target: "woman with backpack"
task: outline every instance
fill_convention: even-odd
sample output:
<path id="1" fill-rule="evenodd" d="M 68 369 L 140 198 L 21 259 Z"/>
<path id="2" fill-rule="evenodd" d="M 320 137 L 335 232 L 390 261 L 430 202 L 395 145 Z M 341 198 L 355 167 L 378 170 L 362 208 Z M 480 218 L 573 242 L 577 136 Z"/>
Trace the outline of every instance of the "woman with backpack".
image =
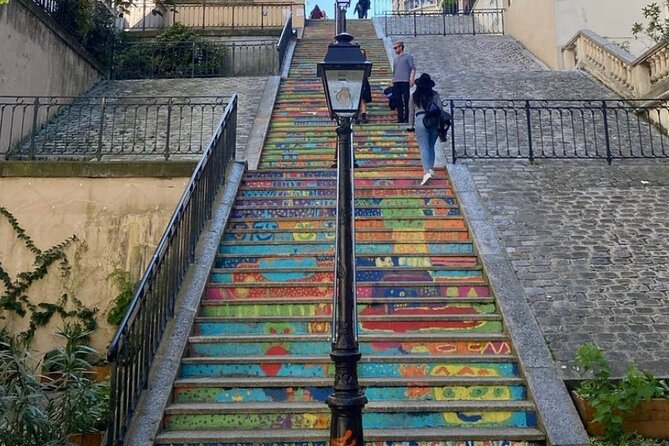
<path id="1" fill-rule="evenodd" d="M 432 88 L 436 85 L 428 73 L 423 73 L 415 82 L 416 88 L 409 102 L 409 127 L 407 131 L 415 131 L 417 141 L 419 146 L 424 175 L 420 185 L 425 185 L 430 179 L 434 177 L 435 147 L 440 123 L 441 113 L 443 110 L 439 94 Z"/>

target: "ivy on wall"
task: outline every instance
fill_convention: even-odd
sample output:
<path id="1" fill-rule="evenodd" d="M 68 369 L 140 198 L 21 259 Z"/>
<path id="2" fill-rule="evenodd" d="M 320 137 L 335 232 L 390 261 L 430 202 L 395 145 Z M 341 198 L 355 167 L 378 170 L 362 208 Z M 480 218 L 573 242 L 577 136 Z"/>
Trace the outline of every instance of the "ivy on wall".
<path id="1" fill-rule="evenodd" d="M 86 307 L 77 299 L 64 292 L 53 304 L 43 300 L 35 305 L 28 297 L 28 291 L 33 284 L 47 276 L 52 265 L 57 262 L 62 280 L 68 277 L 71 269 L 64 250 L 79 239 L 74 234 L 63 241 L 43 251 L 38 248 L 32 239 L 20 225 L 17 219 L 4 207 L 0 205 L 0 213 L 7 221 L 14 231 L 18 239 L 23 241 L 27 249 L 34 255 L 33 269 L 20 272 L 13 277 L 5 270 L 0 259 L 0 280 L 4 287 L 0 299 L 0 320 L 6 319 L 5 312 L 10 312 L 22 317 L 29 316 L 29 329 L 21 334 L 26 343 L 30 343 L 38 327 L 48 324 L 54 315 L 58 315 L 64 319 L 78 319 L 86 330 L 92 331 L 97 328 L 96 315 L 99 309 Z"/>

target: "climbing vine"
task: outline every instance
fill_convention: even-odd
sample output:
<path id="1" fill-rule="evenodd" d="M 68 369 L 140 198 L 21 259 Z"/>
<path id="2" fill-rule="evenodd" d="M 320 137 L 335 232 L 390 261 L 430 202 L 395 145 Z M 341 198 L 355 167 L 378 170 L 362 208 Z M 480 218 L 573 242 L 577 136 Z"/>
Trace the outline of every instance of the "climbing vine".
<path id="1" fill-rule="evenodd" d="M 58 261 L 61 278 L 66 278 L 69 274 L 71 269 L 64 250 L 78 239 L 73 235 L 44 251 L 40 250 L 25 230 L 20 225 L 16 217 L 4 207 L 0 205 L 0 213 L 7 221 L 14 231 L 18 239 L 23 241 L 27 249 L 35 256 L 32 270 L 19 272 L 14 279 L 6 270 L 0 261 L 0 279 L 5 288 L 0 297 L 0 310 L 12 312 L 23 318 L 29 314 L 29 328 L 21 335 L 28 344 L 39 327 L 47 324 L 56 313 L 64 319 L 69 318 L 78 318 L 87 330 L 93 330 L 98 326 L 95 318 L 98 308 L 89 309 L 83 306 L 82 302 L 64 292 L 55 303 L 42 302 L 35 304 L 30 301 L 27 292 L 33 284 L 47 276 L 52 265 Z M 72 303 L 73 309 L 67 310 L 68 302 Z M 5 319 L 5 315 L 0 315 L 0 319 Z"/>

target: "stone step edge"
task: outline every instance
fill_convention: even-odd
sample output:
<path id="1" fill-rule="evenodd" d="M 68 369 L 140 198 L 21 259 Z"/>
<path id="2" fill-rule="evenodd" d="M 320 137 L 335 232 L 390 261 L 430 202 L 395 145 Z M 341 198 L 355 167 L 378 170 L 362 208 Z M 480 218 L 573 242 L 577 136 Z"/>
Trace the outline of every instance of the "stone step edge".
<path id="1" fill-rule="evenodd" d="M 368 221 L 379 221 L 386 222 L 390 221 L 394 222 L 407 221 L 420 221 L 433 220 L 437 221 L 452 220 L 464 220 L 464 216 L 461 214 L 458 215 L 446 216 L 432 216 L 392 218 L 385 218 L 382 216 L 355 216 L 355 222 Z M 232 217 L 228 219 L 228 224 L 240 222 L 246 223 L 251 222 L 268 222 L 272 223 L 288 221 L 292 221 L 305 222 L 304 218 L 296 217 L 281 217 L 267 218 L 245 217 Z M 331 216 L 323 217 L 309 217 L 309 222 L 317 222 L 322 221 L 335 223 L 335 215 Z"/>
<path id="2" fill-rule="evenodd" d="M 297 267 L 285 267 L 281 266 L 271 267 L 245 267 L 211 268 L 211 274 L 264 273 L 288 272 L 293 273 L 316 273 L 321 272 L 334 273 L 334 264 L 330 267 L 307 267 L 303 268 Z M 479 265 L 469 266 L 460 266 L 456 265 L 448 266 L 433 266 L 408 267 L 398 266 L 386 267 L 368 266 L 364 267 L 356 266 L 356 272 L 396 272 L 451 271 L 482 271 L 483 267 Z"/>
<path id="3" fill-rule="evenodd" d="M 422 253 L 404 253 L 382 254 L 366 254 L 356 253 L 356 258 L 377 257 L 395 257 L 404 258 L 427 257 L 437 257 L 441 258 L 456 257 L 465 257 L 476 258 L 478 263 L 478 257 L 473 253 L 441 253 L 437 254 L 424 252 Z M 334 259 L 334 254 L 327 254 L 323 253 L 319 254 L 315 253 L 311 254 L 304 253 L 304 254 L 279 253 L 257 254 L 250 255 L 242 254 L 219 253 L 216 254 L 216 258 L 237 258 L 258 257 L 266 259 L 271 258 L 303 258 L 330 257 Z"/>
<path id="4" fill-rule="evenodd" d="M 437 321 L 442 322 L 451 321 L 455 322 L 464 321 L 503 321 L 500 313 L 485 313 L 483 314 L 456 314 L 438 315 L 432 314 L 416 315 L 412 314 L 404 315 L 399 314 L 381 315 L 358 315 L 358 321 L 381 321 L 385 322 L 416 321 Z M 227 317 L 209 316 L 196 316 L 193 323 L 211 323 L 234 322 L 242 323 L 253 322 L 330 322 L 333 317 L 329 314 L 323 315 L 314 315 L 292 316 L 281 315 L 273 316 L 241 316 L 237 317 L 231 316 Z"/>
<path id="5" fill-rule="evenodd" d="M 439 332 L 437 333 L 413 333 L 399 334 L 395 333 L 373 334 L 361 333 L 358 337 L 359 343 L 388 342 L 453 342 L 462 341 L 501 342 L 510 341 L 509 337 L 503 333 L 469 333 L 447 332 Z M 286 343 L 290 342 L 329 343 L 332 335 L 328 334 L 279 334 L 257 335 L 240 335 L 236 334 L 224 335 L 197 335 L 188 337 L 188 344 L 261 343 L 279 342 Z"/>
<path id="6" fill-rule="evenodd" d="M 251 378 L 235 377 L 177 378 L 174 382 L 174 388 L 189 387 L 222 387 L 226 388 L 247 387 L 306 387 L 310 386 L 319 387 L 332 387 L 333 379 L 324 377 L 266 377 L 262 378 L 256 377 Z M 413 378 L 409 381 L 400 380 L 396 377 L 360 378 L 358 383 L 365 387 L 402 387 L 413 386 L 417 387 L 446 386 L 475 386 L 486 385 L 490 386 L 503 385 L 526 385 L 521 377 L 491 377 L 423 376 Z"/>
<path id="7" fill-rule="evenodd" d="M 335 228 L 328 230 L 320 228 L 295 228 L 275 229 L 253 228 L 247 228 L 235 227 L 226 229 L 225 234 L 236 234 L 234 233 L 251 234 L 257 233 L 264 234 L 285 234 L 304 233 L 331 234 L 335 234 Z M 371 233 L 389 233 L 393 234 L 398 233 L 403 233 L 422 234 L 426 231 L 424 229 L 410 228 L 387 229 L 385 228 L 364 228 L 356 230 L 355 235 Z M 429 229 L 430 233 L 438 232 L 451 233 L 465 233 L 469 230 L 464 227 L 444 227 L 440 228 Z"/>
<path id="8" fill-rule="evenodd" d="M 422 297 L 418 299 L 414 297 L 402 298 L 388 298 L 380 297 L 364 298 L 358 297 L 357 300 L 358 305 L 372 305 L 429 303 L 446 305 L 451 304 L 455 305 L 462 304 L 472 305 L 481 304 L 492 304 L 496 302 L 495 298 L 491 296 L 473 297 L 438 297 Z M 267 298 L 223 299 L 201 299 L 201 306 L 245 305 L 286 305 L 309 304 L 332 304 L 332 297 L 326 297 L 282 298 L 278 301 L 275 297 Z"/>
<path id="9" fill-rule="evenodd" d="M 537 428 L 519 428 L 497 427 L 484 428 L 478 427 L 462 427 L 463 428 L 388 429 L 364 429 L 365 443 L 379 441 L 461 441 L 466 438 L 468 440 L 504 440 L 527 441 L 545 441 L 545 434 Z M 156 436 L 156 445 L 176 443 L 191 444 L 195 441 L 203 443 L 226 443 L 237 442 L 245 444 L 252 442 L 279 442 L 283 443 L 311 441 L 323 442 L 329 440 L 329 430 L 258 430 L 251 430 L 165 431 Z"/>
<path id="10" fill-rule="evenodd" d="M 318 240 L 313 241 L 305 240 L 269 240 L 265 241 L 221 240 L 219 244 L 220 247 L 233 246 L 259 246 L 292 245 L 310 246 L 319 245 L 334 246 L 334 241 Z M 446 239 L 415 241 L 400 241 L 392 239 L 382 240 L 367 239 L 359 240 L 355 240 L 356 246 L 363 245 L 376 245 L 381 243 L 385 244 L 400 245 L 406 245 L 427 244 L 431 245 L 452 244 L 472 244 L 474 239 L 468 238 L 466 239 Z M 300 233 L 300 229 L 296 229 L 291 232 Z M 388 254 L 378 254 L 381 256 L 388 256 Z M 435 253 L 435 256 L 440 255 Z M 467 253 L 461 253 L 464 255 Z M 474 255 L 472 252 L 470 255 Z"/>
<path id="11" fill-rule="evenodd" d="M 370 281 L 356 281 L 357 287 L 406 287 L 435 287 L 488 286 L 488 282 L 484 280 L 458 281 L 452 281 L 390 281 L 386 282 Z M 209 282 L 205 285 L 209 288 L 282 288 L 288 287 L 295 288 L 311 288 L 315 287 L 319 288 L 330 287 L 334 287 L 334 281 L 300 282 L 247 282 L 221 283 Z"/>
<path id="12" fill-rule="evenodd" d="M 405 205 L 384 205 L 382 208 L 384 210 L 388 209 L 399 210 L 415 210 L 419 209 L 423 210 L 432 209 L 456 209 L 460 207 L 456 204 L 445 204 L 429 205 L 422 204 L 410 207 Z M 283 204 L 268 205 L 260 203 L 260 206 L 254 204 L 244 205 L 240 205 L 235 202 L 233 205 L 235 210 L 277 209 L 282 210 L 286 209 L 289 205 Z M 302 205 L 290 205 L 290 209 L 302 210 L 305 209 L 332 209 L 336 207 L 335 204 L 317 204 L 309 205 L 306 204 Z M 381 209 L 379 205 L 372 204 L 370 205 L 355 205 L 355 209 Z M 314 201 L 327 199 L 328 198 L 319 198 L 309 199 Z M 429 199 L 441 198 L 439 197 L 425 197 Z M 241 200 L 245 200 L 245 198 L 241 198 Z"/>
<path id="13" fill-rule="evenodd" d="M 471 364 L 492 363 L 517 363 L 517 358 L 513 355 L 500 354 L 496 355 L 434 355 L 426 356 L 414 355 L 392 356 L 362 355 L 361 363 L 395 363 L 399 364 L 416 363 L 432 363 L 437 362 L 447 364 L 456 364 L 467 363 Z M 332 360 L 328 355 L 314 356 L 285 355 L 281 356 L 253 355 L 239 357 L 205 357 L 201 356 L 193 357 L 184 356 L 180 363 L 185 364 L 199 365 L 206 364 L 260 364 L 264 363 L 297 364 L 321 364 L 332 365 Z M 397 377 L 398 381 L 403 379 L 407 382 L 411 382 L 412 377 L 403 378 Z"/>
<path id="14" fill-rule="evenodd" d="M 363 412 L 387 413 L 420 412 L 471 411 L 493 412 L 498 411 L 512 411 L 516 410 L 532 412 L 536 410 L 534 403 L 528 400 L 491 400 L 427 401 L 417 400 L 405 401 L 387 400 L 385 401 L 370 401 L 363 407 Z M 320 413 L 329 412 L 330 408 L 325 404 L 319 401 L 289 401 L 267 402 L 209 403 L 170 403 L 165 410 L 165 415 L 186 414 L 206 414 L 273 413 L 298 413 L 305 412 Z"/>

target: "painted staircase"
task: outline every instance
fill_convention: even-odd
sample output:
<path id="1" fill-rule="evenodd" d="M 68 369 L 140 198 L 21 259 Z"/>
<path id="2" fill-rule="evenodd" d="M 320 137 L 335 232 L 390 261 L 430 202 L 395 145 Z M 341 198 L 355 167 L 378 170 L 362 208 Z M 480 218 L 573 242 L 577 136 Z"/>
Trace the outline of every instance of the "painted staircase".
<path id="1" fill-rule="evenodd" d="M 282 80 L 258 170 L 247 173 L 238 193 L 188 345 L 156 445 L 325 445 L 329 434 L 329 409 L 324 401 L 331 392 L 334 368 L 329 357 L 334 267 L 336 172 L 331 166 L 334 158 L 335 126 L 329 119 L 320 80 L 315 77 L 316 62 L 321 61 L 333 33 L 334 21 L 309 21 L 303 39 L 297 45 L 288 79 Z M 354 140 L 359 168 L 355 170 L 357 288 L 360 350 L 359 377 L 369 401 L 364 410 L 365 443 L 370 445 L 495 446 L 543 444 L 544 437 L 503 322 L 450 183 L 443 171 L 425 187 L 420 186 L 422 171 L 415 139 L 397 124 L 381 93 L 390 82 L 390 69 L 382 41 L 377 38 L 370 20 L 356 20 L 348 22 L 348 30 L 365 49 L 374 64 L 372 78 L 373 102 L 369 108 L 370 124 L 354 126 Z"/>

